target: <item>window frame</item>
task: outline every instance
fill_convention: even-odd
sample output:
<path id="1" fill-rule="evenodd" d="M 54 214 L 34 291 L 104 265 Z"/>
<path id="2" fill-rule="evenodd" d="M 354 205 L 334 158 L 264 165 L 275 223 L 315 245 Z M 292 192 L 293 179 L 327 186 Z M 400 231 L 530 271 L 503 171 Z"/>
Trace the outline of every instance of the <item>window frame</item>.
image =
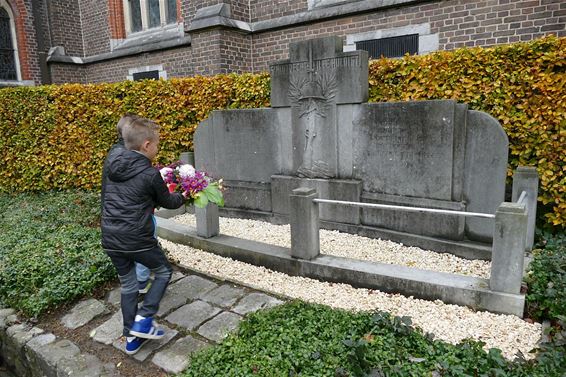
<path id="1" fill-rule="evenodd" d="M 139 1 L 140 5 L 141 21 L 142 26 L 140 31 L 132 31 L 132 24 L 130 4 L 129 0 L 123 0 L 124 20 L 125 31 L 127 36 L 134 34 L 142 33 L 155 30 L 159 30 L 171 25 L 174 25 L 178 23 L 179 4 L 176 1 L 176 7 L 177 13 L 175 16 L 175 22 L 171 23 L 167 23 L 168 16 L 167 11 L 168 11 L 167 2 L 169 0 L 159 0 L 160 25 L 155 27 L 149 27 L 149 0 L 130 0 L 132 1 Z"/>
<path id="2" fill-rule="evenodd" d="M 6 10 L 7 13 L 10 20 L 10 29 L 12 42 L 12 46 L 14 55 L 14 62 L 16 70 L 16 80 L 0 80 L 0 81 L 10 83 L 18 82 L 22 82 L 22 76 L 19 58 L 19 53 L 17 37 L 16 31 L 15 18 L 14 14 L 9 4 L 4 0 L 0 0 L 0 7 Z"/>

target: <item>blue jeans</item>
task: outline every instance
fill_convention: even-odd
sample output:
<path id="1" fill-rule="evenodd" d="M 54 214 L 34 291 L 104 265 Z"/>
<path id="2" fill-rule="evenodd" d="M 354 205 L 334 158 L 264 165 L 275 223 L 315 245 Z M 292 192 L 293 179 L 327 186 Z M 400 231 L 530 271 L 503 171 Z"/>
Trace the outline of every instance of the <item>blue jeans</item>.
<path id="1" fill-rule="evenodd" d="M 142 282 L 148 281 L 150 277 L 150 269 L 145 266 L 141 264 L 136 262 L 135 266 L 137 281 Z"/>
<path id="2" fill-rule="evenodd" d="M 164 294 L 172 274 L 172 267 L 162 251 L 158 246 L 153 249 L 145 252 L 130 253 L 124 252 L 106 251 L 117 270 L 121 286 L 121 306 L 123 317 L 123 336 L 129 336 L 129 332 L 134 321 L 136 314 L 145 317 L 153 317 L 159 309 L 159 304 Z M 136 262 L 146 266 L 150 271 L 154 273 L 154 280 L 148 292 L 145 296 L 141 308 L 137 308 L 138 290 L 138 285 L 135 264 Z"/>

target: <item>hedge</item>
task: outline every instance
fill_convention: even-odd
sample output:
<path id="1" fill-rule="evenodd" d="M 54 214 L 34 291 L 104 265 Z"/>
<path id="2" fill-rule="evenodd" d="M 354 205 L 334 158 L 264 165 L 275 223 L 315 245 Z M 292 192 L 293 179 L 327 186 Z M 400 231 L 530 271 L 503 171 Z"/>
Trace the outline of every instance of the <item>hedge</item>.
<path id="1" fill-rule="evenodd" d="M 164 81 L 121 82 L 112 84 L 46 86 L 30 88 L 9 88 L 0 90 L 0 192 L 38 191 L 71 188 L 94 189 L 100 187 L 101 167 L 107 150 L 116 139 L 115 125 L 123 112 L 133 112 L 155 120 L 162 126 L 159 162 L 172 161 L 182 151 L 192 148 L 192 136 L 198 124 L 214 109 L 234 108 L 249 108 L 269 106 L 269 75 L 264 74 L 202 76 Z M 564 195 L 566 184 L 566 120 L 565 116 L 566 38 L 556 38 L 551 36 L 531 42 L 488 48 L 461 49 L 449 52 L 442 51 L 423 56 L 407 56 L 402 59 L 383 59 L 370 62 L 370 101 L 424 100 L 446 98 L 468 103 L 470 108 L 484 111 L 499 119 L 510 139 L 509 175 L 519 165 L 537 165 L 541 181 L 539 201 L 549 207 L 545 217 L 549 224 L 566 228 L 566 200 Z"/>

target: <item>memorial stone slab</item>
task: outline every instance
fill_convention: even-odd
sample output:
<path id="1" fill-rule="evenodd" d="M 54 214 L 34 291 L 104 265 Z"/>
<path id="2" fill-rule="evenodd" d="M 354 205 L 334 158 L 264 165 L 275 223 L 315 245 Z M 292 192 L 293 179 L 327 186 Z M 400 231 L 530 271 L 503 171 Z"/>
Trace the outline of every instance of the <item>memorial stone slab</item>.
<path id="1" fill-rule="evenodd" d="M 166 320 L 171 323 L 184 327 L 191 331 L 195 330 L 200 325 L 204 322 L 213 317 L 221 311 L 220 309 L 209 304 L 203 301 L 197 300 L 190 304 L 185 305 L 175 311 L 166 317 Z"/>
<path id="2" fill-rule="evenodd" d="M 190 362 L 190 356 L 194 353 L 208 346 L 206 342 L 202 341 L 191 336 L 186 337 L 178 340 L 168 348 L 157 353 L 152 360 L 153 363 L 167 372 L 176 374 L 181 372 L 187 368 Z"/>

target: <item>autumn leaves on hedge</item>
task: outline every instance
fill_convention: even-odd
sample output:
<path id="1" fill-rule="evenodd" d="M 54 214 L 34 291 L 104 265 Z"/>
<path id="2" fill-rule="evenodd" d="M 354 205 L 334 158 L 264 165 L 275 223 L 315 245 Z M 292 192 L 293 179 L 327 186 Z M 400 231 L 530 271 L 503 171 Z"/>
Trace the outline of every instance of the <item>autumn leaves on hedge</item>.
<path id="1" fill-rule="evenodd" d="M 107 150 L 116 140 L 115 124 L 123 113 L 132 112 L 156 120 L 161 126 L 161 141 L 160 162 L 172 161 L 182 152 L 192 148 L 192 137 L 197 126 L 212 110 L 269 107 L 269 75 L 259 74 L 202 76 L 164 81 L 121 82 L 112 84 L 47 86 L 27 88 L 9 88 L 0 90 L 0 190 L 6 192 L 37 191 L 71 188 L 94 189 L 100 187 L 101 169 Z M 452 99 L 469 104 L 469 108 L 486 112 L 499 119 L 510 140 L 509 173 L 519 165 L 537 166 L 540 177 L 539 201 L 548 207 L 546 218 L 550 224 L 566 227 L 566 84 L 566 38 L 547 37 L 533 42 L 486 48 L 462 49 L 448 52 L 442 51 L 423 56 L 407 56 L 402 59 L 383 59 L 370 62 L 370 101 L 395 101 L 437 99 Z"/>

